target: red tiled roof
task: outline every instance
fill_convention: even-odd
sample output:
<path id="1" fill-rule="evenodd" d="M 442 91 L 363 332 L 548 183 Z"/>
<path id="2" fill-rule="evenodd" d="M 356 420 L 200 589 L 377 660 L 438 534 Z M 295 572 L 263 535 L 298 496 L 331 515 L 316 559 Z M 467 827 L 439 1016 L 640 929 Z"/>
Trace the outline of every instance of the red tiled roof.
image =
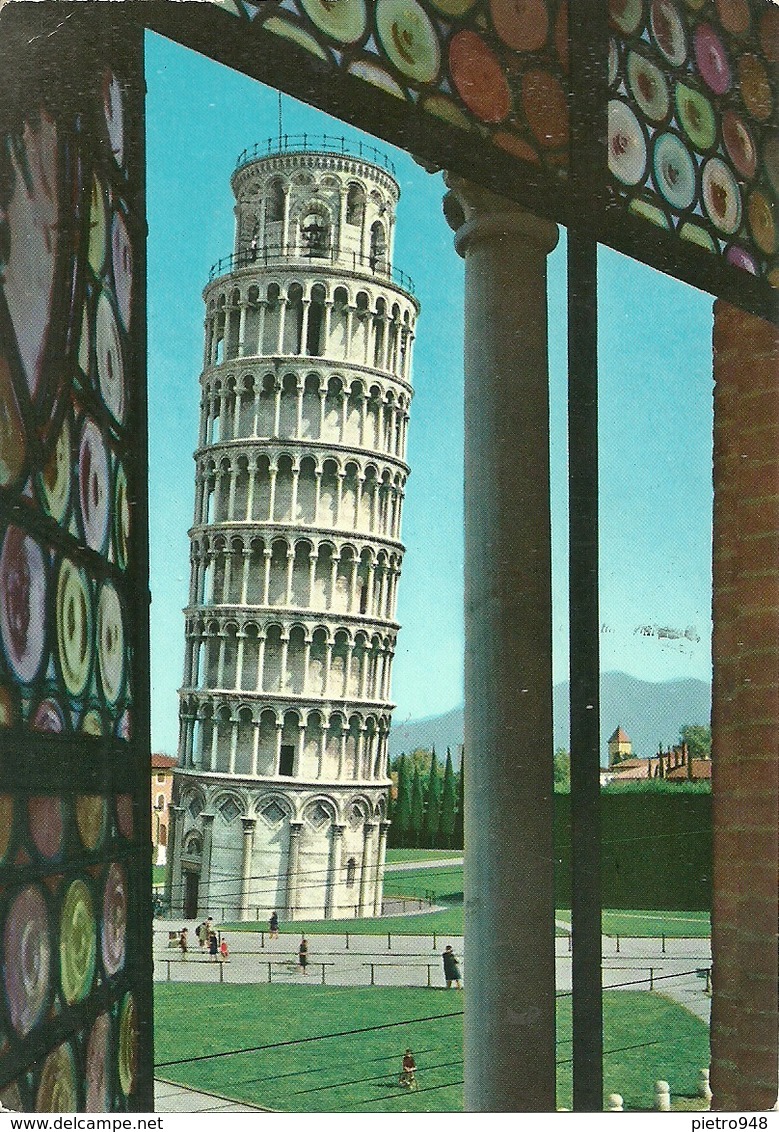
<path id="1" fill-rule="evenodd" d="M 173 757 L 160 753 L 153 753 L 151 757 L 151 767 L 158 770 L 169 769 L 177 766 L 177 759 Z"/>
<path id="2" fill-rule="evenodd" d="M 608 740 L 609 744 L 613 742 L 624 743 L 630 743 L 632 742 L 624 730 L 619 725 Z"/>

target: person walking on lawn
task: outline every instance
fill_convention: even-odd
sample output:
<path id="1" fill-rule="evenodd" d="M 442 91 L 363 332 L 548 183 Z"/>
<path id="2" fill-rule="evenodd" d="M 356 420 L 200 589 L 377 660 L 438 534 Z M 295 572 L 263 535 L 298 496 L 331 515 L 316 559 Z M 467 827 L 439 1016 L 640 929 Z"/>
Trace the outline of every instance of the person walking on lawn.
<path id="1" fill-rule="evenodd" d="M 442 956 L 443 961 L 444 975 L 446 982 L 446 990 L 450 989 L 453 981 L 458 989 L 462 989 L 461 984 L 461 975 L 458 960 L 454 953 L 451 945 L 447 945 Z"/>
<path id="2" fill-rule="evenodd" d="M 277 939 L 279 935 L 279 921 L 277 912 L 274 910 L 271 914 L 269 921 L 269 939 Z"/>
<path id="3" fill-rule="evenodd" d="M 298 952 L 298 962 L 303 974 L 307 976 L 308 949 L 307 940 L 302 937 Z"/>

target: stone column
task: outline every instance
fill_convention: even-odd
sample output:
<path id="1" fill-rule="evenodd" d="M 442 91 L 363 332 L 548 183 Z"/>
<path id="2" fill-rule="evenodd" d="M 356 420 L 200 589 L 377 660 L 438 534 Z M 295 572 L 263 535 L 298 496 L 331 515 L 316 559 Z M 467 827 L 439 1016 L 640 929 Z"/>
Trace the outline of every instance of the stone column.
<path id="1" fill-rule="evenodd" d="M 213 824 L 215 816 L 213 813 L 204 813 L 200 814 L 203 824 L 203 839 L 201 873 L 198 891 L 199 903 L 198 913 L 203 912 L 208 914 L 211 895 L 211 887 L 210 883 L 213 831 Z"/>
<path id="2" fill-rule="evenodd" d="M 454 247 L 465 260 L 465 553 L 466 557 L 465 628 L 466 869 L 469 881 L 465 909 L 465 962 L 471 973 L 465 1022 L 465 1108 L 469 1111 L 555 1111 L 555 1004 L 553 842 L 550 493 L 549 489 L 546 258 L 557 242 L 557 227 L 490 193 L 449 176 L 445 213 L 456 234 Z M 505 940 L 512 940 L 512 979 L 505 977 Z"/>
<path id="3" fill-rule="evenodd" d="M 302 822 L 292 821 L 289 828 L 290 832 L 287 879 L 286 904 L 286 912 L 288 920 L 294 920 L 297 906 L 299 879 L 300 837 L 302 830 Z"/>
<path id="4" fill-rule="evenodd" d="M 340 877 L 343 836 L 345 828 L 344 824 L 335 824 L 332 826 L 328 884 L 325 911 L 325 918 L 337 918 L 340 901 L 339 881 Z"/>
<path id="5" fill-rule="evenodd" d="M 254 835 L 256 819 L 251 817 L 242 817 L 243 844 L 242 849 L 242 875 L 239 920 L 244 921 L 251 919 L 249 905 L 252 870 Z"/>
<path id="6" fill-rule="evenodd" d="M 183 821 L 184 810 L 181 806 L 172 804 L 169 806 L 170 820 L 168 855 L 169 866 L 166 871 L 165 886 L 165 897 L 171 911 L 180 914 L 183 908 L 183 892 L 181 860 Z"/>
<path id="7" fill-rule="evenodd" d="M 379 830 L 379 838 L 376 867 L 376 876 L 374 893 L 373 916 L 380 916 L 381 912 L 383 888 L 383 873 L 386 855 L 386 851 L 388 831 L 391 822 L 385 820 L 380 823 Z"/>
<path id="8" fill-rule="evenodd" d="M 359 904 L 358 913 L 359 917 L 364 917 L 368 911 L 368 893 L 372 870 L 371 863 L 371 858 L 373 847 L 373 835 L 376 823 L 366 822 L 363 828 L 364 839 L 359 886 Z"/>

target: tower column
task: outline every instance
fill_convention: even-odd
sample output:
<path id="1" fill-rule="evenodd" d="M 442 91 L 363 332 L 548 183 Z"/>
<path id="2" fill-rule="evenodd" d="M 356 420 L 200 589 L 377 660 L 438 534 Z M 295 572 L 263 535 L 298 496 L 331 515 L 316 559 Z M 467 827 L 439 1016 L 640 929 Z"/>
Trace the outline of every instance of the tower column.
<path id="1" fill-rule="evenodd" d="M 213 826 L 215 814 L 203 812 L 200 816 L 203 826 L 203 845 L 202 849 L 200 882 L 198 888 L 198 912 L 202 911 L 208 913 L 211 896 L 211 865 L 213 841 Z"/>
<path id="2" fill-rule="evenodd" d="M 292 920 L 296 918 L 299 882 L 300 836 L 302 830 L 302 822 L 290 822 L 289 828 L 290 832 L 287 881 L 286 904 L 287 919 Z"/>
<path id="3" fill-rule="evenodd" d="M 373 915 L 377 917 L 381 915 L 382 905 L 383 886 L 382 881 L 385 862 L 388 832 L 391 822 L 384 820 L 379 823 L 379 837 L 375 875 L 375 881 Z"/>
<path id="4" fill-rule="evenodd" d="M 168 905 L 172 911 L 180 912 L 183 905 L 183 891 L 181 871 L 181 857 L 184 808 L 176 804 L 171 804 L 169 808 L 170 818 L 168 857 L 170 864 L 166 871 L 165 886 L 165 897 Z"/>
<path id="5" fill-rule="evenodd" d="M 359 886 L 359 907 L 358 916 L 364 917 L 367 911 L 369 884 L 371 877 L 371 858 L 373 850 L 373 834 L 375 830 L 375 822 L 365 822 L 363 828 L 363 847 Z"/>
<path id="6" fill-rule="evenodd" d="M 325 918 L 337 918 L 341 902 L 339 881 L 341 872 L 341 861 L 343 850 L 343 836 L 345 828 L 344 824 L 334 824 L 331 829 L 331 836 L 330 855 L 328 875 L 328 889 Z"/>
<path id="7" fill-rule="evenodd" d="M 242 874 L 240 908 L 239 918 L 242 922 L 250 919 L 250 895 L 254 838 L 256 819 L 251 817 L 242 817 L 242 831 L 243 835 L 242 848 Z"/>

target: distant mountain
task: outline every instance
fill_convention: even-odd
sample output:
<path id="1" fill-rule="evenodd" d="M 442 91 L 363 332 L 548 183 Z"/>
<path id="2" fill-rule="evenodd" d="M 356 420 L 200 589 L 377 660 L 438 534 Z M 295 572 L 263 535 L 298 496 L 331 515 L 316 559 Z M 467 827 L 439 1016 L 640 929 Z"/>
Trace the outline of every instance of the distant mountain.
<path id="1" fill-rule="evenodd" d="M 606 672 L 601 676 L 601 763 L 607 764 L 607 739 L 619 725 L 625 730 L 633 742 L 633 754 L 644 758 L 655 752 L 659 742 L 668 747 L 678 740 L 680 728 L 687 723 L 708 724 L 710 718 L 711 684 L 693 678 L 655 683 L 641 680 L 621 672 Z M 442 715 L 393 724 L 389 744 L 391 757 L 418 747 L 430 748 L 434 743 L 439 756 L 445 757 L 446 748 L 450 746 L 454 760 L 459 763 L 459 750 L 463 740 L 463 708 L 456 708 Z M 569 688 L 568 681 L 555 685 L 553 692 L 555 749 L 569 745 L 568 702 Z"/>

